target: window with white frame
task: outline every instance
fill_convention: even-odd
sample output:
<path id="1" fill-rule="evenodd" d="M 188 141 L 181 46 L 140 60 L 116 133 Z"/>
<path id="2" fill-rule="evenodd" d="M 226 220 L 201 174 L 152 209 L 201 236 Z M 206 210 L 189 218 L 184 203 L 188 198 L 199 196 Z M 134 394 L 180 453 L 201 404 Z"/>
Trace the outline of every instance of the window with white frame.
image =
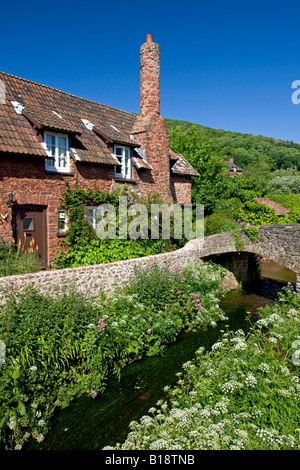
<path id="1" fill-rule="evenodd" d="M 97 215 L 96 216 L 97 206 L 85 206 L 84 217 L 86 219 L 93 229 L 96 229 Z"/>
<path id="2" fill-rule="evenodd" d="M 46 170 L 50 171 L 59 172 L 70 172 L 70 167 L 69 144 L 67 135 L 50 133 L 46 132 L 44 137 L 45 137 L 46 150 L 47 154 L 50 158 L 46 158 L 45 162 L 45 166 Z"/>
<path id="3" fill-rule="evenodd" d="M 115 169 L 115 176 L 120 178 L 124 178 L 128 179 L 131 178 L 130 151 L 128 147 L 116 145 L 115 148 L 115 156 L 119 162 L 120 162 L 121 166 L 116 166 Z"/>
<path id="4" fill-rule="evenodd" d="M 67 231 L 68 227 L 67 210 L 65 209 L 58 209 L 58 233 L 64 233 Z"/>

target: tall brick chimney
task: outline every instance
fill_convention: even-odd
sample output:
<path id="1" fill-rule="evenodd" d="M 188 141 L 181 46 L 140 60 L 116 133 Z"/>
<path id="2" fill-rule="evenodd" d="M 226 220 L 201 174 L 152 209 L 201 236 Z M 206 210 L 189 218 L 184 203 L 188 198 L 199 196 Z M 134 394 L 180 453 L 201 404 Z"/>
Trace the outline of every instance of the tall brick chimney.
<path id="1" fill-rule="evenodd" d="M 152 35 L 148 34 L 146 41 L 140 48 L 140 113 L 142 118 L 149 116 L 152 114 L 160 115 L 160 46 L 152 41 Z"/>
<path id="2" fill-rule="evenodd" d="M 143 175 L 143 184 L 139 189 L 145 192 L 153 191 L 161 194 L 166 201 L 172 201 L 170 182 L 170 165 L 169 134 L 165 123 L 160 114 L 160 46 L 152 41 L 152 35 L 148 34 L 146 38 L 146 42 L 140 47 L 140 114 L 135 123 L 131 132 L 136 140 L 145 152 L 147 161 L 153 169 Z"/>

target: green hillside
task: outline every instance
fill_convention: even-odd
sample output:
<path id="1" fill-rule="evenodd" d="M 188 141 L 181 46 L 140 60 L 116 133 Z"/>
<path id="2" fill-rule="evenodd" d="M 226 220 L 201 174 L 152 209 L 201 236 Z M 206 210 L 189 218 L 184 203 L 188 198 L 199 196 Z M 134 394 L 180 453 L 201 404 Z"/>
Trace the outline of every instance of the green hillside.
<path id="1" fill-rule="evenodd" d="M 254 162 L 260 157 L 264 157 L 273 169 L 280 169 L 297 168 L 300 172 L 300 145 L 291 141 L 284 141 L 270 137 L 265 137 L 261 135 L 257 136 L 211 128 L 189 122 L 169 119 L 165 119 L 167 126 L 172 138 L 178 132 L 188 131 L 190 133 L 196 134 L 200 140 L 210 140 L 211 148 L 215 153 L 221 156 L 225 159 L 232 156 L 236 164 L 241 167 L 245 167 Z"/>
<path id="2" fill-rule="evenodd" d="M 235 218 L 256 225 L 264 223 L 291 223 L 300 222 L 300 145 L 293 142 L 278 140 L 274 138 L 214 129 L 189 122 L 169 119 L 165 119 L 170 136 L 170 147 L 174 152 L 182 154 L 194 167 L 199 172 L 200 177 L 193 177 L 192 192 L 192 199 L 194 204 L 204 204 L 208 234 L 236 228 Z M 257 211 L 251 200 L 258 197 L 267 197 L 292 210 L 290 216 L 279 220 L 272 211 L 262 207 Z M 228 169 L 223 162 L 233 156 L 234 163 L 243 169 L 242 177 L 228 177 Z M 247 215 L 242 212 L 244 205 L 248 206 Z"/>

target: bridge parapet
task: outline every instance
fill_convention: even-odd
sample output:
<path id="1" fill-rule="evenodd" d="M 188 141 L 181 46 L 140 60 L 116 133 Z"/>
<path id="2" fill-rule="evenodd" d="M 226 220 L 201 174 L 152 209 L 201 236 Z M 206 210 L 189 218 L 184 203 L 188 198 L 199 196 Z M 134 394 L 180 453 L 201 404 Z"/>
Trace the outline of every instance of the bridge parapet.
<path id="1" fill-rule="evenodd" d="M 247 234 L 245 228 L 237 231 L 219 233 L 211 236 L 205 237 L 202 245 L 199 251 L 199 257 L 200 259 L 208 256 L 233 252 L 245 252 L 254 253 L 277 263 L 291 270 L 296 273 L 297 281 L 296 285 L 298 295 L 300 296 L 300 224 L 276 224 L 272 225 L 259 226 L 256 240 L 252 241 Z"/>

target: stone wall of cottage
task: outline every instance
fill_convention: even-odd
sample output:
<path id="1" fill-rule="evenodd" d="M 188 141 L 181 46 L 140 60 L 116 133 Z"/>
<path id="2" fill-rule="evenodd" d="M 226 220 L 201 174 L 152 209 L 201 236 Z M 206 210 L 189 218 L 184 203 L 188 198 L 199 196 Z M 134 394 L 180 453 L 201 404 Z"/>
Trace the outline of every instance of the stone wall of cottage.
<path id="1" fill-rule="evenodd" d="M 47 225 L 47 245 L 48 259 L 50 264 L 58 249 L 61 249 L 62 236 L 58 234 L 57 219 L 57 210 L 62 207 L 62 195 L 68 182 L 71 188 L 77 184 L 84 189 L 97 187 L 101 191 L 110 191 L 114 184 L 114 167 L 98 164 L 70 161 L 70 174 L 58 174 L 46 172 L 44 159 L 22 155 L 18 156 L 8 156 L 0 154 L 0 237 L 5 242 L 11 242 L 13 238 L 12 223 L 12 209 L 7 206 L 8 193 L 13 192 L 13 206 L 20 205 L 37 205 L 46 207 Z M 145 195 L 149 192 L 160 192 L 168 196 L 168 192 L 163 190 L 163 186 L 156 178 L 155 185 L 152 171 L 147 170 L 137 171 L 134 167 L 133 172 L 134 184 L 129 185 L 141 195 Z M 174 182 L 171 186 L 175 201 L 182 204 L 190 203 L 191 193 L 191 183 L 189 177 L 179 176 L 173 178 Z M 170 175 L 170 168 L 165 166 L 160 166 L 160 181 L 169 180 L 165 175 Z"/>
<path id="2" fill-rule="evenodd" d="M 170 182 L 171 192 L 173 198 L 176 203 L 181 204 L 191 204 L 191 194 L 192 190 L 191 177 L 187 175 L 181 175 L 171 174 Z"/>
<path id="3" fill-rule="evenodd" d="M 48 258 L 51 260 L 60 246 L 61 238 L 58 233 L 57 220 L 57 210 L 62 207 L 62 194 L 66 188 L 66 180 L 73 188 L 77 180 L 80 187 L 86 189 L 96 187 L 103 191 L 110 191 L 114 174 L 114 168 L 103 165 L 98 165 L 82 162 L 75 164 L 72 158 L 70 164 L 70 173 L 66 175 L 64 174 L 52 174 L 45 171 L 45 164 L 44 159 L 35 157 L 17 156 L 0 156 L 0 237 L 6 242 L 12 241 L 13 234 L 12 229 L 12 209 L 8 207 L 6 203 L 9 191 L 13 193 L 13 205 L 37 205 L 46 206 L 47 224 Z"/>

